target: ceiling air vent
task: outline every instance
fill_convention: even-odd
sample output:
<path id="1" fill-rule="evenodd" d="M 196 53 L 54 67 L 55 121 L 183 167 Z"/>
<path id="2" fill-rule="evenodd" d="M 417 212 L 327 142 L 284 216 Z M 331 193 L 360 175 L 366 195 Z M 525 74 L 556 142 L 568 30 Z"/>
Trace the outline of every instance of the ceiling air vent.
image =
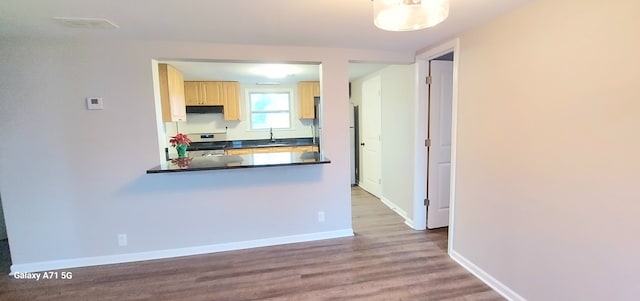
<path id="1" fill-rule="evenodd" d="M 99 18 L 88 18 L 66 17 L 54 17 L 53 19 L 57 22 L 67 27 L 75 28 L 96 29 L 116 29 L 120 27 L 107 19 Z"/>

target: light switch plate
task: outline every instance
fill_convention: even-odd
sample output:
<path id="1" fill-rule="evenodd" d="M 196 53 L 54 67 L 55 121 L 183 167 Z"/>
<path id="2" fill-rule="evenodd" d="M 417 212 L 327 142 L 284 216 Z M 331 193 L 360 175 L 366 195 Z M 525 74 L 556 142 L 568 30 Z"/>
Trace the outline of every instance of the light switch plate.
<path id="1" fill-rule="evenodd" d="M 100 110 L 104 109 L 103 104 L 103 99 L 100 97 L 87 97 L 86 100 L 87 105 L 87 109 L 92 110 Z"/>

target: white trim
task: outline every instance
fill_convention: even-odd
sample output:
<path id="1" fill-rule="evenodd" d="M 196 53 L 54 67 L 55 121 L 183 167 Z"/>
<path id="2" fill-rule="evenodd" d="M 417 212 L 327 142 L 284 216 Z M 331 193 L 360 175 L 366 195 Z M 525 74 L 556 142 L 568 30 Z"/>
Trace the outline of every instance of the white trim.
<path id="1" fill-rule="evenodd" d="M 496 279 L 466 258 L 455 251 L 451 251 L 449 254 L 451 258 L 475 276 L 493 289 L 504 297 L 509 300 L 516 301 L 526 301 L 526 299 L 518 294 L 507 286 Z"/>
<path id="2" fill-rule="evenodd" d="M 456 178 L 457 154 L 458 92 L 459 57 L 460 47 L 459 37 L 449 41 L 416 55 L 416 62 L 420 61 L 427 62 L 442 55 L 453 51 L 454 55 L 453 68 L 453 82 L 452 105 L 452 118 L 451 163 L 450 186 L 450 201 L 449 216 L 448 239 L 448 252 L 451 254 L 453 250 L 455 238 L 454 234 L 455 222 L 455 206 Z M 426 172 L 424 177 L 420 179 L 416 179 L 416 182 L 426 196 Z M 418 101 L 421 103 L 426 103 L 426 93 L 423 95 L 418 95 Z M 415 143 L 423 145 L 425 137 Z M 416 169 L 425 167 L 418 164 L 416 164 Z M 427 114 L 426 109 L 422 112 L 417 112 L 420 114 Z M 423 174 L 415 170 L 414 174 L 419 175 Z M 419 64 L 419 68 L 424 68 L 425 64 Z M 426 129 L 426 124 L 420 125 Z M 427 120 L 425 115 L 422 120 Z M 425 152 L 422 152 L 422 155 L 426 156 Z M 425 217 L 426 215 L 426 207 L 425 209 Z M 426 226 L 426 218 L 425 220 L 425 228 Z M 413 201 L 418 202 L 418 200 Z"/>
<path id="3" fill-rule="evenodd" d="M 292 87 L 287 85 L 283 87 L 279 86 L 266 86 L 248 87 L 244 88 L 244 93 L 245 95 L 244 104 L 246 108 L 245 113 L 246 120 L 248 121 L 247 131 L 254 132 L 266 131 L 270 129 L 253 129 L 252 121 L 251 116 L 252 112 L 251 107 L 251 93 L 289 93 L 289 128 L 278 128 L 273 130 L 284 131 L 295 130 L 294 125 L 295 116 L 295 112 L 299 110 L 298 105 L 298 98 L 296 95 L 297 91 L 294 91 L 293 85 Z"/>
<path id="4" fill-rule="evenodd" d="M 405 222 L 404 222 L 406 225 L 414 230 L 425 230 L 423 229 L 417 229 L 415 226 L 414 221 L 409 219 L 405 219 Z"/>
<path id="5" fill-rule="evenodd" d="M 384 197 L 381 197 L 380 200 L 381 202 L 395 212 L 404 219 L 405 219 L 405 224 L 411 228 L 413 229 L 420 230 L 415 228 L 414 223 L 414 222 L 403 209 L 396 205 L 395 203 Z"/>
<path id="6" fill-rule="evenodd" d="M 312 233 L 246 241 L 218 244 L 184 248 L 145 252 L 81 258 L 49 261 L 21 264 L 15 264 L 11 266 L 11 275 L 18 273 L 37 272 L 79 267 L 102 265 L 170 258 L 219 252 L 254 248 L 312 241 L 346 237 L 350 237 L 354 235 L 352 229 L 344 229 L 340 230 Z"/>
<path id="7" fill-rule="evenodd" d="M 416 60 L 415 66 L 415 72 L 416 76 L 415 87 L 416 92 L 415 96 L 414 123 L 414 153 L 413 190 L 413 228 L 417 230 L 426 230 L 426 218 L 427 212 L 423 202 L 426 197 L 426 177 L 427 173 L 426 150 L 424 145 L 424 141 L 427 137 L 426 127 L 427 119 L 427 101 L 426 97 L 427 89 L 424 80 L 428 74 L 428 64 L 426 61 Z"/>

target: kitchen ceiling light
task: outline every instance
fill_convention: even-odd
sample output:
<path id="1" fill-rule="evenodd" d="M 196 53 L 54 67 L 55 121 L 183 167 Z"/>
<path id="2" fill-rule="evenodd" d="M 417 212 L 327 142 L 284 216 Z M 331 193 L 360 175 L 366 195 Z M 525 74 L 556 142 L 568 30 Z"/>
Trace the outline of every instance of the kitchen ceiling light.
<path id="1" fill-rule="evenodd" d="M 422 29 L 434 26 L 445 20 L 448 16 L 449 10 L 449 0 L 372 0 L 374 12 L 374 24 L 381 29 L 391 31 L 409 31 Z"/>
<path id="2" fill-rule="evenodd" d="M 283 64 L 263 64 L 265 65 L 260 65 L 252 69 L 253 73 L 264 76 L 271 79 L 281 79 L 290 76 L 297 74 L 297 69 L 289 65 Z"/>

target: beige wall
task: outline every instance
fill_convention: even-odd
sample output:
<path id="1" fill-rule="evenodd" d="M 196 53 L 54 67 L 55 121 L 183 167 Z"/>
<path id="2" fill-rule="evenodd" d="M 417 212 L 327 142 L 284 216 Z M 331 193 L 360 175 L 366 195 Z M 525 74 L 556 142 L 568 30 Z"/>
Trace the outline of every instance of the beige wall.
<path id="1" fill-rule="evenodd" d="M 415 74 L 415 65 L 393 65 L 381 70 L 382 87 L 381 92 L 381 160 L 382 198 L 396 211 L 412 224 L 413 213 L 413 160 L 413 139 L 414 135 L 413 122 L 413 113 L 415 98 L 414 80 Z"/>
<path id="2" fill-rule="evenodd" d="M 640 2 L 636 0 L 615 1 L 587 0 L 541 0 L 461 36 L 460 58 L 454 252 L 470 261 L 527 300 L 637 300 L 640 296 L 637 274 L 640 269 L 640 134 Z"/>
<path id="3" fill-rule="evenodd" d="M 7 226 L 14 272 L 52 270 L 78 266 L 151 259 L 339 236 L 352 234 L 349 178 L 348 60 L 410 62 L 413 55 L 374 51 L 320 48 L 225 45 L 186 42 L 10 39 L 0 44 L 0 141 L 12 141 L 0 145 L 0 185 Z M 211 60 L 320 62 L 324 114 L 325 118 L 323 150 L 332 163 L 319 166 L 301 166 L 147 175 L 146 170 L 160 163 L 158 128 L 165 126 L 157 120 L 152 77 L 152 60 L 161 58 Z M 104 96 L 105 110 L 86 111 L 84 99 L 89 96 Z M 117 246 L 118 234 L 128 234 L 128 247 Z M 326 214 L 323 222 L 317 220 L 319 210 Z M 14 145 L 20 145 L 20 152 L 13 149 Z"/>

